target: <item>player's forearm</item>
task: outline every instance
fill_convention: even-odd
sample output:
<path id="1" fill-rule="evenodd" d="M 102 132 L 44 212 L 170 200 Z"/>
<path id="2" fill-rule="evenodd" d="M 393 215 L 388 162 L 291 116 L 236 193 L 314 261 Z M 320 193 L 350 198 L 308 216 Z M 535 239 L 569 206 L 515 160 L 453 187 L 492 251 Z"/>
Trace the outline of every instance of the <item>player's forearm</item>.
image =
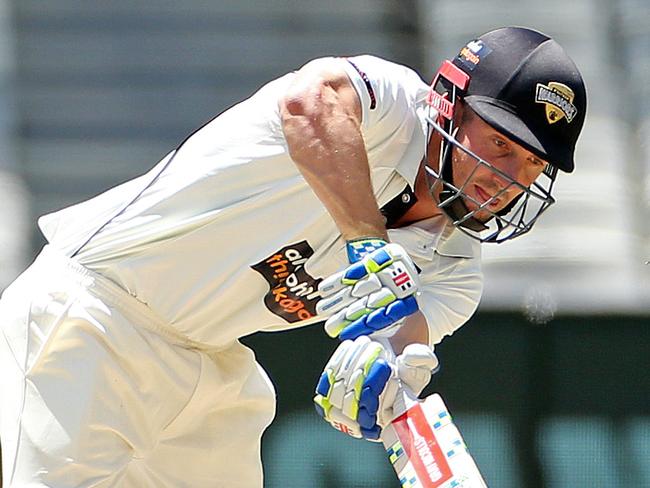
<path id="1" fill-rule="evenodd" d="M 384 219 L 380 212 L 373 193 L 366 150 L 360 128 L 360 114 L 355 112 L 345 94 L 340 94 L 335 85 L 323 80 L 314 80 L 310 78 L 307 86 L 296 85 L 280 105 L 284 132 L 290 155 L 308 183 L 331 215 L 345 239 L 372 236 L 387 238 Z"/>
<path id="2" fill-rule="evenodd" d="M 293 128 L 302 134 L 307 134 L 311 136 L 312 145 L 306 146 L 298 140 L 294 140 L 292 157 L 308 183 L 325 206 L 337 225 L 345 239 L 372 236 L 387 238 L 384 219 L 379 211 L 372 189 L 365 150 L 362 139 L 354 134 L 354 125 L 346 121 L 333 122 L 329 127 L 310 127 L 302 121 L 296 121 Z"/>
<path id="3" fill-rule="evenodd" d="M 406 318 L 404 323 L 389 340 L 394 351 L 399 355 L 407 345 L 414 343 L 429 344 L 429 329 L 424 315 L 420 312 L 416 312 L 416 313 Z"/>

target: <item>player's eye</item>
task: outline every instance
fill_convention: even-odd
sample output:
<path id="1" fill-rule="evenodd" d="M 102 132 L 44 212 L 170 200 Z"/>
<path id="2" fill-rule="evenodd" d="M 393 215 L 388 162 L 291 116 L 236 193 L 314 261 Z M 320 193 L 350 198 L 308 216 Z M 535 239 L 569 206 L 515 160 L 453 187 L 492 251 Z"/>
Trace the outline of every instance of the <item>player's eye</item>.
<path id="1" fill-rule="evenodd" d="M 537 158 L 530 158 L 529 161 L 535 166 L 542 168 L 542 169 L 545 168 L 548 163 Z"/>
<path id="2" fill-rule="evenodd" d="M 504 140 L 498 137 L 494 137 L 493 140 L 494 145 L 499 148 L 502 149 L 506 147 L 507 147 L 507 142 Z"/>

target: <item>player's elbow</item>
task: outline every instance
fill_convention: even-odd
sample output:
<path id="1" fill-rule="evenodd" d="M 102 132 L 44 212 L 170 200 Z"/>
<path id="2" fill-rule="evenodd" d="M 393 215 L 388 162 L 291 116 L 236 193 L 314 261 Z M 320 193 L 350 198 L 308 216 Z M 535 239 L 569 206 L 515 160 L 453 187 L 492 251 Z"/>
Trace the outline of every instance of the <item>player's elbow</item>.
<path id="1" fill-rule="evenodd" d="M 325 58 L 312 61 L 304 66 L 295 74 L 295 78 L 281 98 L 279 104 L 281 117 L 283 125 L 295 123 L 297 118 L 303 124 L 309 125 L 316 129 L 327 124 L 332 118 L 336 118 L 353 115 L 357 118 L 355 113 L 357 108 L 351 96 L 351 85 L 340 59 L 330 58 Z"/>
<path id="2" fill-rule="evenodd" d="M 281 124 L 290 155 L 297 164 L 304 164 L 311 165 L 317 163 L 317 154 L 315 154 L 328 138 L 328 131 L 330 115 L 330 109 L 327 105 L 327 85 L 323 79 L 312 78 L 308 81 L 304 80 L 293 84 L 280 101 Z"/>
<path id="3" fill-rule="evenodd" d="M 292 84 L 284 95 L 280 100 L 280 113 L 283 126 L 288 126 L 298 123 L 305 125 L 317 126 L 321 124 L 323 119 L 326 115 L 327 109 L 326 104 L 328 86 L 325 80 L 313 76 L 308 80 L 297 80 Z"/>

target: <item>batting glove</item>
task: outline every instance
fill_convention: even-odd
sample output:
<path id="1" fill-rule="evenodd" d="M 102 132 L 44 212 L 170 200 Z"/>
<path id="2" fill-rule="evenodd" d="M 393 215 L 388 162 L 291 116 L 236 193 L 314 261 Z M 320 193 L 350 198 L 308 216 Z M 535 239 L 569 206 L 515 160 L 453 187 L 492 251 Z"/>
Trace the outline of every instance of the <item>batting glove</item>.
<path id="1" fill-rule="evenodd" d="M 416 298 L 420 284 L 416 267 L 407 252 L 398 244 L 390 243 L 367 254 L 344 270 L 325 279 L 318 285 L 322 298 L 317 305 L 316 310 L 319 315 L 330 315 L 325 324 L 325 330 L 329 336 L 345 340 L 384 331 L 391 326 L 398 326 L 405 317 L 414 313 L 419 309 Z"/>
<path id="2" fill-rule="evenodd" d="M 348 260 L 350 264 L 356 263 L 368 254 L 388 244 L 384 239 L 378 238 L 367 237 L 356 239 L 346 241 L 346 247 Z"/>
<path id="3" fill-rule="evenodd" d="M 353 341 L 348 340 L 341 343 L 328 362 L 316 388 L 316 395 L 314 399 L 318 413 L 335 428 L 353 437 L 376 441 L 380 440 L 382 429 L 391 422 L 398 413 L 394 409 L 399 387 L 408 388 L 416 397 L 430 381 L 432 373 L 438 369 L 438 360 L 430 347 L 422 344 L 410 344 L 396 359 L 392 352 L 366 336 L 362 336 Z"/>

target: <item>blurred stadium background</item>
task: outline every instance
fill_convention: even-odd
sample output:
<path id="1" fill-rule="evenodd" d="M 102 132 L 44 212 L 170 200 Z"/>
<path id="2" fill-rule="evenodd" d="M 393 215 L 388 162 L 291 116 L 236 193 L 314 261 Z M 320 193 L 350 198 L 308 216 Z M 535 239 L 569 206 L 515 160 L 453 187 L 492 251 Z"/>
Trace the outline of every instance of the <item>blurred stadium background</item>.
<path id="1" fill-rule="evenodd" d="M 263 83 L 319 56 L 372 53 L 409 65 L 429 81 L 442 58 L 453 56 L 465 41 L 500 25 L 523 25 L 544 30 L 562 43 L 584 73 L 590 97 L 587 122 L 573 176 L 560 176 L 556 194 L 558 201 L 529 236 L 509 244 L 485 248 L 486 289 L 483 304 L 471 322 L 437 348 L 443 367 L 427 391 L 442 392 L 491 488 L 650 487 L 650 218 L 650 83 L 650 3 L 646 0 L 327 0 L 121 0 L 101 1 L 49 0 L 0 0 L 0 289 L 7 285 L 29 262 L 43 243 L 34 223 L 36 216 L 78 201 L 145 171 L 196 127 L 257 89 Z M 248 339 L 276 382 L 279 400 L 278 418 L 263 439 L 267 487 L 385 487 L 398 485 L 380 447 L 352 440 L 326 427 L 313 412 L 310 398 L 317 376 L 334 346 L 317 327 L 277 334 L 261 334 Z"/>

